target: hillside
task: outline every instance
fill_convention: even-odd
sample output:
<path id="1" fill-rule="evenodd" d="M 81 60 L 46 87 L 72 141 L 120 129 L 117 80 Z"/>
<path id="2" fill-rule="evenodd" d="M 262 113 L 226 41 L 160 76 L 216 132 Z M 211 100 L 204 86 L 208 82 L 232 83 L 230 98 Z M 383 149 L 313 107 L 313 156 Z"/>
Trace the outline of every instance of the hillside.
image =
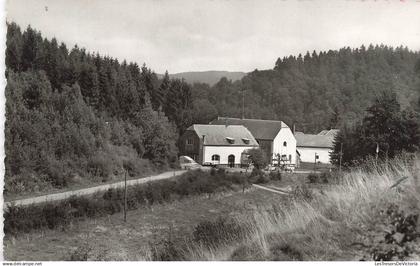
<path id="1" fill-rule="evenodd" d="M 191 84 L 196 83 L 204 83 L 208 84 L 212 86 L 218 82 L 222 77 L 226 77 L 229 80 L 235 81 L 239 80 L 247 74 L 244 72 L 217 71 L 194 71 L 192 72 L 182 72 L 173 74 L 169 74 L 169 77 L 179 79 L 185 79 L 185 81 Z M 162 78 L 163 76 L 162 74 L 158 74 L 158 77 Z"/>
<path id="2" fill-rule="evenodd" d="M 248 74 L 238 81 L 232 82 L 227 79 L 221 80 L 210 88 L 200 85 L 194 86 L 193 93 L 195 103 L 200 106 L 199 117 L 205 117 L 209 119 L 216 116 L 226 116 L 241 117 L 242 109 L 242 91 L 245 97 L 245 118 L 279 119 L 284 121 L 290 126 L 295 122 L 297 130 L 309 133 L 316 133 L 324 129 L 338 128 L 347 123 L 357 123 L 362 118 L 367 107 L 371 105 L 373 100 L 384 91 L 393 91 L 397 94 L 399 103 L 405 108 L 419 108 L 420 84 L 420 52 L 412 51 L 405 47 L 371 46 L 353 49 L 349 48 L 309 53 L 305 55 L 291 56 L 277 59 L 273 69 L 260 71 L 256 70 Z M 202 118 L 201 123 L 208 122 Z"/>
<path id="3" fill-rule="evenodd" d="M 12 194 L 34 193 L 66 188 L 70 186 L 84 186 L 123 178 L 125 169 L 130 177 L 136 177 L 176 166 L 178 152 L 176 144 L 180 131 L 190 123 L 188 114 L 192 107 L 190 98 L 191 89 L 188 84 L 180 80 L 158 79 L 155 73 L 144 65 L 140 67 L 135 63 L 120 62 L 116 59 L 89 52 L 77 46 L 69 49 L 54 38 L 50 40 L 43 38 L 41 33 L 29 26 L 23 32 L 16 24 L 10 23 L 7 30 L 6 67 L 7 84 L 6 88 L 5 161 L 5 193 Z"/>

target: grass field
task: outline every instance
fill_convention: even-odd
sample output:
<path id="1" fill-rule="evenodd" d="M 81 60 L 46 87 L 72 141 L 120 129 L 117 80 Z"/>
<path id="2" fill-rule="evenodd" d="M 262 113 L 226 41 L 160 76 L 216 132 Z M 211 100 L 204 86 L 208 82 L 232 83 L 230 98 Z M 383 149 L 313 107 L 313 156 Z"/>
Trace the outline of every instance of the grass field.
<path id="1" fill-rule="evenodd" d="M 7 260 L 60 260 L 69 259 L 69 254 L 78 247 L 91 248 L 90 259 L 118 260 L 139 260 L 148 259 L 149 253 L 149 245 L 167 237 L 170 232 L 174 235 L 188 235 L 196 224 L 200 222 L 215 219 L 219 216 L 234 216 L 239 213 L 248 212 L 252 213 L 256 209 L 273 204 L 277 205 L 284 201 L 284 196 L 252 188 L 244 194 L 240 191 L 234 191 L 215 195 L 210 198 L 203 196 L 185 199 L 171 203 L 136 210 L 128 212 L 127 224 L 123 222 L 123 214 L 119 213 L 102 218 L 75 223 L 65 230 L 52 230 L 38 231 L 16 237 L 18 238 L 8 237 L 4 238 L 4 255 Z M 304 176 L 290 175 L 282 181 L 271 183 L 274 185 L 283 187 L 289 185 L 293 185 L 300 180 L 304 180 Z"/>
<path id="2" fill-rule="evenodd" d="M 86 252 L 88 260 L 152 260 L 151 246 L 169 240 L 182 248 L 182 258 L 188 260 L 381 260 L 409 260 L 420 259 L 420 249 L 418 216 L 420 208 L 420 161 L 416 157 L 414 161 L 395 160 L 390 165 L 372 165 L 346 173 L 337 183 L 303 185 L 306 175 L 284 175 L 282 181 L 272 181 L 266 186 L 286 188 L 291 187 L 293 191 L 292 195 L 285 196 L 254 188 L 250 189 L 243 194 L 241 190 L 216 194 L 211 197 L 205 196 L 198 196 L 128 212 L 128 221 L 124 224 L 122 213 L 91 220 L 76 222 L 64 230 L 53 230 L 37 231 L 14 238 L 9 236 L 4 239 L 4 255 L 7 260 L 62 260 L 69 259 L 71 253 Z M 214 221 L 219 217 L 231 217 L 247 225 L 248 230 L 243 238 L 216 246 L 197 245 L 190 239 L 195 226 L 204 221 Z"/>

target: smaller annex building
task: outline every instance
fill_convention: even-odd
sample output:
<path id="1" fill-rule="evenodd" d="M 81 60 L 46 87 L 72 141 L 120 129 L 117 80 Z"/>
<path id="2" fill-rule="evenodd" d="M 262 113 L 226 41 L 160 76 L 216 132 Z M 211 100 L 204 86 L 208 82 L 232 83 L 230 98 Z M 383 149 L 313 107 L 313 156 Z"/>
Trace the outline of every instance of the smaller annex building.
<path id="1" fill-rule="evenodd" d="M 296 148 L 300 162 L 313 163 L 317 163 L 330 164 L 330 154 L 333 149 L 333 143 L 335 136 L 339 131 L 336 129 L 329 130 L 324 130 L 317 134 L 305 134 L 302 132 L 295 132 L 296 143 L 297 141 Z"/>
<path id="2" fill-rule="evenodd" d="M 241 125 L 217 125 L 195 124 L 188 128 L 182 136 L 181 135 L 179 146 L 181 154 L 191 157 L 200 164 L 205 165 L 224 165 L 230 167 L 237 167 L 241 166 L 245 151 L 251 149 L 260 147 L 257 142 L 249 130 L 245 127 Z"/>

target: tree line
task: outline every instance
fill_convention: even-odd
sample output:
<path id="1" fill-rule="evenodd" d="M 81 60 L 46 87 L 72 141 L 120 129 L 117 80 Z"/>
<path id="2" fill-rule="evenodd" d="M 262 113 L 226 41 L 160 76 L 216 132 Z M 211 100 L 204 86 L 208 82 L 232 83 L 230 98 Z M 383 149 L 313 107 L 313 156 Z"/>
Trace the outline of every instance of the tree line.
<path id="1" fill-rule="evenodd" d="M 177 138 L 191 123 L 193 109 L 191 97 L 191 86 L 182 80 L 169 78 L 168 72 L 160 81 L 155 73 L 144 65 L 140 67 L 135 63 L 120 62 L 116 59 L 96 53 L 90 53 L 77 46 L 69 50 L 64 43 L 59 44 L 55 37 L 50 40 L 43 38 L 40 32 L 28 26 L 24 32 L 14 23 L 8 23 L 7 28 L 6 71 L 7 82 L 6 93 L 6 122 L 5 141 L 6 191 L 21 192 L 39 188 L 46 185 L 67 186 L 70 177 L 76 175 L 106 180 L 116 174 L 124 167 L 133 175 L 150 171 L 154 169 L 175 166 L 177 159 Z"/>
<path id="2" fill-rule="evenodd" d="M 290 56 L 278 59 L 273 69 L 267 70 L 254 70 L 238 81 L 233 82 L 222 78 L 218 83 L 211 87 L 204 84 L 194 84 L 193 91 L 194 103 L 198 103 L 201 109 L 196 112 L 200 114 L 201 122 L 206 122 L 218 115 L 222 115 L 238 117 L 242 117 L 242 95 L 245 99 L 245 118 L 273 119 L 285 121 L 289 126 L 296 125 L 296 130 L 308 133 L 317 133 L 324 129 L 339 128 L 350 122 L 355 123 L 365 116 L 365 111 L 383 91 L 394 91 L 402 108 L 416 108 L 420 94 L 420 76 L 417 72 L 420 67 L 420 52 L 412 51 L 405 47 L 399 47 L 395 48 L 383 45 L 369 46 L 352 49 L 347 47 L 342 49 L 308 53 L 304 55 Z"/>

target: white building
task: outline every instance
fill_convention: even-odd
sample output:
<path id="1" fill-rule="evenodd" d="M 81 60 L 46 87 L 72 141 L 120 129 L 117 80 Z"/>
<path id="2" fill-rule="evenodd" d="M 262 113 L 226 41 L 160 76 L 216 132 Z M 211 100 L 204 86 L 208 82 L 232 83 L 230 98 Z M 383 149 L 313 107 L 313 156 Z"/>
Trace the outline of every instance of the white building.
<path id="1" fill-rule="evenodd" d="M 244 152 L 247 150 L 259 147 L 258 143 L 248 129 L 241 125 L 204 125 L 196 124 L 189 127 L 180 139 L 180 150 L 181 154 L 192 158 L 202 165 L 225 165 L 231 167 L 236 167 L 241 166 Z"/>
<path id="2" fill-rule="evenodd" d="M 333 144 L 334 138 L 338 131 L 339 130 L 333 129 L 329 130 L 324 130 L 317 134 L 305 134 L 301 132 L 296 132 L 295 135 L 297 142 L 297 152 L 300 156 L 300 162 L 311 163 L 319 163 L 330 164 L 330 154 L 333 149 Z"/>
<path id="3" fill-rule="evenodd" d="M 218 125 L 243 125 L 250 131 L 258 143 L 260 147 L 272 161 L 273 164 L 277 164 L 279 157 L 281 164 L 296 164 L 296 140 L 294 135 L 290 128 L 282 121 L 253 119 L 246 119 L 222 117 L 218 117 L 209 124 Z"/>

